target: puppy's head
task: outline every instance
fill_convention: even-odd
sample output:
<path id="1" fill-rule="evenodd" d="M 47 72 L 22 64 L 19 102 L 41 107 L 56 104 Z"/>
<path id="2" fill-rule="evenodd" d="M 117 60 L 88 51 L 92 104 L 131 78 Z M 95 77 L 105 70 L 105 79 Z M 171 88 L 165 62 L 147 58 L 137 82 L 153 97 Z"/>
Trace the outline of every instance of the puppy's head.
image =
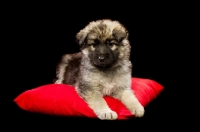
<path id="1" fill-rule="evenodd" d="M 119 60 L 123 58 L 124 59 L 129 59 L 130 53 L 130 47 L 131 49 L 128 39 L 128 32 L 123 25 L 121 25 L 118 21 L 104 20 L 97 20 L 99 21 L 95 21 L 91 22 L 83 29 L 76 35 L 77 42 L 78 42 L 84 55 L 88 57 L 93 65 L 97 66 L 98 67 L 109 67 L 116 63 Z"/>

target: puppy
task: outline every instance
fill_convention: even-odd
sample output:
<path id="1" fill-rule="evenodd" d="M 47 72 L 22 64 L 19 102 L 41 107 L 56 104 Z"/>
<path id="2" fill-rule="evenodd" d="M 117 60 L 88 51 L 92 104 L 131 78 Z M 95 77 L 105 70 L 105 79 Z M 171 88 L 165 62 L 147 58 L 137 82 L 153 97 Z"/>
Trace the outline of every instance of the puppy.
<path id="1" fill-rule="evenodd" d="M 115 98 L 120 100 L 136 117 L 142 117 L 144 114 L 144 109 L 135 96 L 133 91 L 131 89 L 131 79 L 132 65 L 129 59 L 131 47 L 128 40 L 128 32 L 124 26 L 117 21 L 113 21 L 108 19 L 104 19 L 91 22 L 76 35 L 76 39 L 80 46 L 81 52 L 72 54 L 67 54 L 62 57 L 61 61 L 58 65 L 57 70 L 57 77 L 56 84 L 60 84 L 62 83 L 74 86 L 78 94 L 85 100 L 89 107 L 93 110 L 97 117 L 103 120 L 115 120 L 118 116 L 115 111 L 111 110 L 102 96 L 111 96 Z"/>

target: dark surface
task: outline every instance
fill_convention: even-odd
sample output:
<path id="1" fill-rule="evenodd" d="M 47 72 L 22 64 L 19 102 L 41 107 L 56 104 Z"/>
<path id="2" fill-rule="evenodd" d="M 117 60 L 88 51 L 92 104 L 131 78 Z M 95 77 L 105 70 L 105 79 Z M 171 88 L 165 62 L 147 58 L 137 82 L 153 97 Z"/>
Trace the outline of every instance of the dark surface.
<path id="1" fill-rule="evenodd" d="M 8 103 L 3 109 L 6 115 L 5 122 L 10 124 L 9 128 L 13 128 L 15 123 L 17 129 L 33 129 L 38 130 L 42 125 L 44 129 L 57 129 L 62 128 L 63 131 L 70 131 L 82 128 L 82 130 L 117 130 L 122 127 L 125 131 L 134 131 L 135 128 L 155 130 L 161 130 L 171 128 L 176 125 L 180 115 L 178 107 L 179 103 L 176 99 L 177 94 L 180 89 L 173 83 L 179 81 L 174 78 L 178 78 L 176 60 L 177 62 L 176 49 L 175 45 L 177 40 L 174 40 L 179 27 L 178 22 L 179 16 L 176 12 L 172 12 L 173 8 L 150 6 L 148 4 L 136 9 L 135 7 L 122 9 L 118 7 L 112 8 L 104 9 L 104 7 L 98 8 L 87 8 L 79 9 L 76 6 L 71 10 L 66 7 L 42 6 L 37 5 L 17 8 L 10 10 L 6 20 L 9 34 L 11 36 L 8 40 L 7 45 L 9 49 L 5 56 L 7 56 L 6 63 L 10 73 L 5 75 L 7 90 Z M 133 76 L 152 79 L 163 85 L 165 88 L 163 92 L 145 108 L 146 112 L 143 118 L 139 119 L 134 118 L 126 121 L 102 121 L 95 119 L 68 117 L 59 117 L 41 114 L 31 113 L 21 110 L 12 100 L 26 90 L 34 88 L 43 85 L 52 83 L 55 76 L 56 66 L 59 60 L 63 54 L 79 52 L 79 48 L 75 41 L 75 37 L 76 33 L 92 20 L 109 18 L 120 22 L 129 30 L 129 39 L 132 46 L 131 56 L 131 60 L 133 64 Z M 99 11 L 97 14 L 93 12 Z M 24 128 L 25 125 L 29 128 Z M 113 10 L 117 8 L 119 10 Z"/>

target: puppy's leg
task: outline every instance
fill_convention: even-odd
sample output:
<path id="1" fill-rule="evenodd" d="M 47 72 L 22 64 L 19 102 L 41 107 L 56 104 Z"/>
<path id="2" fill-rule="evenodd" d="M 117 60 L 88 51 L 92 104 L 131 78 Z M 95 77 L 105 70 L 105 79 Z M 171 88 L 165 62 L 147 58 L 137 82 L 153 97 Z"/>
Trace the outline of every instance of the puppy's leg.
<path id="1" fill-rule="evenodd" d="M 116 93 L 117 96 L 116 96 L 119 100 L 123 101 L 122 102 L 131 112 L 133 114 L 137 117 L 142 117 L 144 114 L 144 108 L 140 103 L 133 93 L 133 91 L 129 90 L 126 89 L 126 90 L 121 91 Z"/>
<path id="2" fill-rule="evenodd" d="M 62 84 L 64 79 L 64 75 L 66 70 L 66 66 L 67 67 L 69 62 L 71 59 L 71 55 L 69 54 L 67 54 L 63 56 L 60 63 L 58 64 L 56 72 L 56 76 L 57 80 L 56 79 L 55 84 Z"/>
<path id="3" fill-rule="evenodd" d="M 113 120 L 117 119 L 118 116 L 117 116 L 116 112 L 112 111 L 109 107 L 106 102 L 103 98 L 102 94 L 101 93 L 96 91 L 91 91 L 93 92 L 89 91 L 91 92 L 87 92 L 87 96 L 83 95 L 82 96 L 85 100 L 89 106 L 94 112 L 98 117 L 99 118 L 102 120 Z"/>

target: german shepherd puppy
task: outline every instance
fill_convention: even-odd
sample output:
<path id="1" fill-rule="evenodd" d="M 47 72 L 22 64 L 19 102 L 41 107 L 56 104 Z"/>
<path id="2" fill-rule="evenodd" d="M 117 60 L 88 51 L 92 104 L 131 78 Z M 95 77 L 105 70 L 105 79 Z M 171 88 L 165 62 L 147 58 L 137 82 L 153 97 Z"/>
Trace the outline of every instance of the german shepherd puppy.
<path id="1" fill-rule="evenodd" d="M 128 32 L 124 26 L 117 21 L 113 21 L 108 19 L 104 19 L 102 20 L 92 21 L 84 28 L 77 33 L 76 38 L 80 46 L 81 52 L 72 54 L 67 54 L 62 57 L 61 61 L 58 65 L 57 70 L 57 79 L 55 83 L 59 84 L 64 83 L 64 84 L 73 85 L 76 89 L 77 93 L 82 97 L 97 116 L 99 118 L 103 120 L 115 120 L 118 116 L 115 111 L 111 110 L 103 98 L 105 95 L 113 97 L 120 100 L 136 117 L 142 117 L 144 114 L 144 109 L 133 93 L 135 92 L 131 90 L 131 79 L 132 65 L 130 61 L 130 53 L 131 47 L 129 43 L 128 36 Z"/>

